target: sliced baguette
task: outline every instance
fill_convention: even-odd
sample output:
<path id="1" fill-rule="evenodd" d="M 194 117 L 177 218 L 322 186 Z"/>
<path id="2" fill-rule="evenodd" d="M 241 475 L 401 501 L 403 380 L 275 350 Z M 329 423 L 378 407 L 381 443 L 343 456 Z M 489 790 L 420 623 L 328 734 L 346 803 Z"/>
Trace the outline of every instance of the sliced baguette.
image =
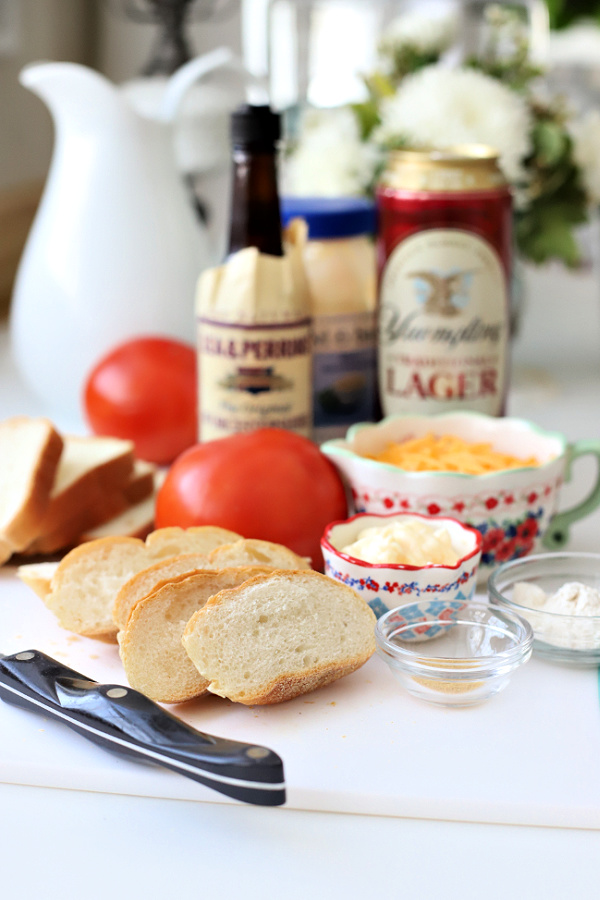
<path id="1" fill-rule="evenodd" d="M 209 599 L 205 605 L 190 618 L 183 635 L 183 646 L 202 677 L 208 681 L 208 691 L 247 705 L 265 705 L 285 701 L 330 683 L 354 671 L 366 662 L 375 650 L 374 631 L 376 617 L 368 605 L 353 589 L 313 571 L 276 571 L 271 574 L 258 576 L 236 588 L 224 590 Z"/>
<path id="2" fill-rule="evenodd" d="M 39 562 L 21 565 L 17 569 L 17 577 L 27 585 L 43 600 L 50 594 L 52 578 L 58 567 L 58 562 Z"/>
<path id="3" fill-rule="evenodd" d="M 31 418 L 23 416 L 11 418 L 0 423 L 0 554 L 6 560 L 11 553 L 24 550 L 38 530 L 49 503 L 54 482 L 63 449 L 63 440 L 50 421 L 43 418 Z"/>
<path id="4" fill-rule="evenodd" d="M 64 446 L 48 506 L 28 547 L 29 554 L 48 554 L 76 544 L 82 533 L 121 513 L 130 505 L 126 492 L 134 471 L 134 448 L 131 442 L 113 438 L 65 436 Z"/>
<path id="5" fill-rule="evenodd" d="M 147 565 L 148 557 L 144 542 L 135 538 L 113 536 L 92 541 L 75 548 L 67 554 L 59 564 L 52 579 L 50 592 L 44 599 L 45 604 L 55 615 L 62 627 L 75 633 L 104 640 L 115 641 L 117 629 L 112 620 L 112 607 L 119 588 L 132 575 Z"/>
<path id="6" fill-rule="evenodd" d="M 240 539 L 231 544 L 224 544 L 208 553 L 189 553 L 169 557 L 137 573 L 122 586 L 116 598 L 113 613 L 113 620 L 120 629 L 124 628 L 132 610 L 138 601 L 154 590 L 159 582 L 181 575 L 190 574 L 199 569 L 220 569 L 228 567 L 257 566 L 282 569 L 286 568 L 295 569 L 307 565 L 306 561 L 281 545 L 249 539 Z M 164 547 L 174 548 L 167 540 L 166 528 L 152 534 L 152 546 L 157 546 L 162 538 Z M 190 528 L 188 532 L 188 542 L 200 537 L 200 528 Z M 181 536 L 175 533 L 181 529 L 173 529 L 172 534 L 177 546 L 181 546 L 182 541 Z"/>
<path id="7" fill-rule="evenodd" d="M 124 629 L 132 611 L 136 604 L 156 589 L 159 584 L 209 568 L 207 555 L 202 553 L 189 553 L 173 556 L 159 561 L 135 574 L 122 585 L 115 599 L 113 610 L 113 621 L 119 629 Z"/>
<path id="8" fill-rule="evenodd" d="M 266 541 L 254 539 L 242 539 L 233 543 L 222 545 L 208 554 L 208 561 L 211 568 L 217 568 L 229 566 L 252 565 L 268 566 L 280 569 L 311 569 L 310 562 L 282 545 Z"/>
<path id="9" fill-rule="evenodd" d="M 221 541 L 230 539 L 231 532 L 207 526 L 187 529 L 161 529 L 150 534 L 145 542 L 134 537 L 107 536 L 87 542 L 72 550 L 62 559 L 52 580 L 51 589 L 45 600 L 46 605 L 56 616 L 62 627 L 75 633 L 104 640 L 115 641 L 118 629 L 113 620 L 113 609 L 116 597 L 122 585 L 135 574 L 162 558 L 182 553 L 185 549 L 203 551 L 207 547 L 213 547 Z"/>
<path id="10" fill-rule="evenodd" d="M 193 526 L 186 529 L 173 526 L 155 530 L 146 538 L 146 543 L 150 557 L 155 560 L 163 559 L 172 556 L 190 552 L 207 553 L 222 545 L 237 541 L 242 538 L 239 534 L 217 526 Z"/>
<path id="11" fill-rule="evenodd" d="M 155 590 L 136 604 L 123 631 L 119 635 L 120 655 L 129 684 L 155 701 L 167 703 L 185 702 L 206 692 L 208 682 L 201 676 L 182 646 L 182 635 L 191 616 L 201 608 L 211 596 L 225 589 L 236 587 L 254 576 L 270 571 L 260 567 L 239 567 L 212 571 L 199 571 L 194 574 L 175 577 L 158 585 Z"/>

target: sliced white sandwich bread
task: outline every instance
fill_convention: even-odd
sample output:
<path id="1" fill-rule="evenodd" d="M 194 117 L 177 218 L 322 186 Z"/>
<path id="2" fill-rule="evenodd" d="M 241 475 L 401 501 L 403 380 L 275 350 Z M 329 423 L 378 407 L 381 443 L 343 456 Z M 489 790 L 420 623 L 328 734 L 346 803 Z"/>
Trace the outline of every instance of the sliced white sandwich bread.
<path id="1" fill-rule="evenodd" d="M 203 607 L 190 618 L 183 635 L 183 646 L 202 677 L 208 681 L 208 691 L 247 705 L 262 705 L 282 702 L 330 683 L 354 671 L 366 662 L 375 650 L 374 631 L 376 617 L 368 605 L 353 589 L 313 571 L 276 571 L 271 574 L 258 576 L 233 589 L 224 590 L 209 599 Z"/>
<path id="2" fill-rule="evenodd" d="M 207 526 L 189 529 L 162 529 L 151 533 L 145 541 L 131 537 L 109 536 L 88 542 L 73 549 L 60 562 L 52 578 L 50 590 L 43 600 L 64 628 L 77 634 L 115 642 L 118 629 L 112 616 L 115 599 L 122 585 L 135 574 L 162 558 L 197 548 L 202 552 L 224 540 L 229 539 L 232 533 L 222 529 Z"/>
<path id="3" fill-rule="evenodd" d="M 76 544 L 81 534 L 125 510 L 130 504 L 127 494 L 133 479 L 134 467 L 134 448 L 131 442 L 113 438 L 65 436 L 63 450 L 47 508 L 28 547 L 28 553 L 44 554 L 51 553 Z M 142 485 L 147 485 L 149 494 L 154 485 L 142 477 Z"/>
<path id="4" fill-rule="evenodd" d="M 3 563 L 14 552 L 23 550 L 36 532 L 48 506 L 63 447 L 63 440 L 50 421 L 43 418 L 15 417 L 0 423 L 0 558 Z"/>
<path id="5" fill-rule="evenodd" d="M 167 703 L 183 702 L 198 696 L 206 691 L 208 683 L 198 672 L 182 645 L 182 635 L 191 616 L 203 606 L 210 597 L 225 589 L 236 587 L 254 576 L 268 572 L 264 567 L 239 567 L 212 571 L 200 571 L 190 575 L 183 575 L 162 583 L 151 593 L 136 604 L 123 631 L 119 635 L 120 655 L 129 684 L 155 701 Z"/>

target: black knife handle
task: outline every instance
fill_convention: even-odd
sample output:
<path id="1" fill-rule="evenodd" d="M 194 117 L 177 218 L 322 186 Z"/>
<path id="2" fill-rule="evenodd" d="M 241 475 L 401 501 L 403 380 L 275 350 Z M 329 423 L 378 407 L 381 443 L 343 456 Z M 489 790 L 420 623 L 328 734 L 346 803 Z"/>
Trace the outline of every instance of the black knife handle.
<path id="1" fill-rule="evenodd" d="M 155 763 L 172 769 L 226 795 L 245 802 L 261 805 L 280 805 L 286 802 L 282 759 L 266 747 L 246 744 L 209 735 L 192 728 L 137 691 L 118 684 L 100 684 L 36 650 L 28 650 L 0 658 L 0 698 L 11 704 L 53 716 L 93 742 L 119 755 Z"/>

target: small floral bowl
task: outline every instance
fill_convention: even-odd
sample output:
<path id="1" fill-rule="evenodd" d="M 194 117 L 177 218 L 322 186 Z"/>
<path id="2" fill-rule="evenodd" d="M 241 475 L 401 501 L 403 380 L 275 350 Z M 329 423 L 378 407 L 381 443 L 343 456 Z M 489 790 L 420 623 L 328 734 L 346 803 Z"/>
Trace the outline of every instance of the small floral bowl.
<path id="1" fill-rule="evenodd" d="M 533 637 L 530 625 L 514 612 L 481 602 L 451 602 L 440 600 L 421 600 L 395 608 L 379 619 L 374 630 L 378 655 L 387 663 L 393 675 L 410 694 L 439 706 L 452 707 L 472 706 L 486 700 L 506 687 L 513 672 L 531 658 Z"/>
<path id="2" fill-rule="evenodd" d="M 451 601 L 465 601 L 471 598 L 475 589 L 482 542 L 478 532 L 451 518 L 404 514 L 381 515 L 359 514 L 347 520 L 328 524 L 321 541 L 321 546 L 325 562 L 325 574 L 353 588 L 365 599 L 378 617 L 409 599 L 436 597 Z M 434 564 L 419 566 L 396 564 L 377 564 L 356 558 L 343 552 L 343 548 L 354 542 L 363 529 L 388 525 L 394 522 L 405 522 L 412 519 L 446 528 L 450 536 L 452 544 L 460 558 L 454 566 Z"/>
<path id="3" fill-rule="evenodd" d="M 499 564 L 535 552 L 542 544 L 549 549 L 559 549 L 567 543 L 571 524 L 594 510 L 600 503 L 600 464 L 597 479 L 587 498 L 575 508 L 557 513 L 559 489 L 563 481 L 569 479 L 572 460 L 585 454 L 593 454 L 600 463 L 600 441 L 580 441 L 570 445 L 562 434 L 543 431 L 530 422 L 514 418 L 496 418 L 473 412 L 464 412 L 425 416 L 389 416 L 377 424 L 359 424 L 350 428 L 345 439 L 328 441 L 320 447 L 350 484 L 355 512 L 373 513 L 408 512 L 452 517 L 477 529 L 483 538 L 479 581 L 486 580 L 491 570 Z M 410 472 L 366 457 L 379 453 L 391 444 L 431 433 L 438 435 L 451 434 L 469 442 L 488 442 L 498 451 L 525 458 L 535 456 L 540 465 L 476 475 L 442 472 Z"/>

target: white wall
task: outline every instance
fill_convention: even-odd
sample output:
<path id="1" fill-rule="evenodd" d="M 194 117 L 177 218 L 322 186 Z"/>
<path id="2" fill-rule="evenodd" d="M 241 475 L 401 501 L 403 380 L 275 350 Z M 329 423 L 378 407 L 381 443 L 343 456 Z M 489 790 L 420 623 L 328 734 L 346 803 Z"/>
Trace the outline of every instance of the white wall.
<path id="1" fill-rule="evenodd" d="M 99 4 L 95 62 L 96 66 L 115 82 L 121 82 L 139 75 L 150 54 L 157 33 L 155 25 L 134 23 L 107 4 Z M 242 0 L 238 0 L 224 8 L 223 18 L 200 20 L 192 17 L 189 28 L 190 43 L 193 54 L 197 55 L 221 45 L 226 45 L 239 53 L 241 49 L 240 8 Z"/>
<path id="2" fill-rule="evenodd" d="M 50 119 L 42 103 L 19 84 L 18 75 L 24 64 L 42 59 L 84 60 L 89 47 L 92 3 L 87 0 L 16 0 L 14 7 L 16 15 L 16 28 L 11 44 L 0 57 L 0 189 L 43 177 L 49 162 L 52 144 L 52 129 Z"/>

